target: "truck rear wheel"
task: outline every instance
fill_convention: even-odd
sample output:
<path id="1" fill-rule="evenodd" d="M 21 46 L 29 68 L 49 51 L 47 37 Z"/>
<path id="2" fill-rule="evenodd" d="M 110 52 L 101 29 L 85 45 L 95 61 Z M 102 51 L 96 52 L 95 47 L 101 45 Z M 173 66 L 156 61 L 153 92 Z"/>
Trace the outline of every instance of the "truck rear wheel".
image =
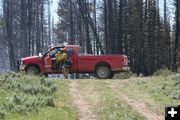
<path id="1" fill-rule="evenodd" d="M 106 66 L 98 66 L 96 70 L 96 76 L 100 79 L 106 79 L 110 78 L 111 73 L 109 68 Z"/>
<path id="2" fill-rule="evenodd" d="M 33 66 L 28 66 L 26 69 L 26 73 L 30 75 L 38 75 L 39 73 L 39 71 L 37 67 Z"/>

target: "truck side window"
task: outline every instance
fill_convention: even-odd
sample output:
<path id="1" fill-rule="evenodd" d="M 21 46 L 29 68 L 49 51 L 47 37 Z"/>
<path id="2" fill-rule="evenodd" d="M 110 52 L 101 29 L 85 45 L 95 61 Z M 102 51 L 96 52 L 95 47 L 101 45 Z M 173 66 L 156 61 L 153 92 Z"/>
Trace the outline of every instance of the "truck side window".
<path id="1" fill-rule="evenodd" d="M 73 54 L 73 49 L 71 48 L 67 48 L 67 53 L 70 58 Z"/>
<path id="2" fill-rule="evenodd" d="M 84 56 L 85 54 L 83 49 L 81 47 L 78 51 L 78 56 Z"/>

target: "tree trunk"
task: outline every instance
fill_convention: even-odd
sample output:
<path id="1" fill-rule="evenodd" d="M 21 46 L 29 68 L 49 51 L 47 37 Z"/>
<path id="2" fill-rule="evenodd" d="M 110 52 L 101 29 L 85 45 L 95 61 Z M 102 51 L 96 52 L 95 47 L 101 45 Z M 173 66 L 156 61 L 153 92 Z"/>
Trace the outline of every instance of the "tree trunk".
<path id="1" fill-rule="evenodd" d="M 7 33 L 8 47 L 9 55 L 10 65 L 10 69 L 14 71 L 15 69 L 16 71 L 16 66 L 15 61 L 17 60 L 15 60 L 14 45 L 13 33 L 12 22 L 13 18 L 12 11 L 12 5 L 10 0 L 6 0 L 6 1 L 4 0 L 4 6 L 3 10 L 4 8 L 5 20 Z"/>
<path id="2" fill-rule="evenodd" d="M 96 42 L 99 49 L 100 47 L 101 54 L 104 54 L 104 51 L 99 38 L 97 31 L 94 25 L 93 21 L 87 8 L 86 3 L 84 0 L 78 0 L 79 9 L 80 9 L 82 16 L 83 19 L 86 24 L 87 21 L 93 33 L 96 40 Z"/>
<path id="3" fill-rule="evenodd" d="M 180 34 L 180 1 L 178 0 L 176 0 L 176 5 L 175 3 L 176 7 L 176 32 L 175 41 L 174 54 L 173 69 L 175 71 L 177 71 L 178 66 L 177 65 L 177 61 L 179 56 L 178 55 L 179 51 L 180 52 L 179 48 Z"/>
<path id="4" fill-rule="evenodd" d="M 71 45 L 75 44 L 75 40 L 74 33 L 75 35 L 74 31 L 74 27 L 73 14 L 72 1 L 73 0 L 70 0 L 70 44 L 73 44 Z"/>

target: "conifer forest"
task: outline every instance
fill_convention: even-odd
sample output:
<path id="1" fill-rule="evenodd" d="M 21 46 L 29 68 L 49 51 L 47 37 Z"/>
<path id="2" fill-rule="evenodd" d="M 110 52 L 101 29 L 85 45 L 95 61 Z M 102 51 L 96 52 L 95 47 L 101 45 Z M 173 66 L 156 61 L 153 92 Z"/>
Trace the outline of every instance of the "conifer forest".
<path id="1" fill-rule="evenodd" d="M 16 61 L 22 57 L 34 55 L 45 51 L 50 46 L 56 46 L 64 43 L 74 45 L 80 45 L 84 53 L 96 55 L 109 54 L 124 54 L 128 56 L 130 69 L 133 73 L 147 75 L 151 75 L 156 71 L 160 69 L 166 68 L 173 71 L 178 71 L 180 66 L 180 0 L 1 0 L 0 19 L 0 71 L 10 71 L 8 70 L 17 71 L 17 65 Z M 55 14 L 58 14 L 56 19 L 52 14 L 53 2 L 56 2 L 58 7 Z"/>

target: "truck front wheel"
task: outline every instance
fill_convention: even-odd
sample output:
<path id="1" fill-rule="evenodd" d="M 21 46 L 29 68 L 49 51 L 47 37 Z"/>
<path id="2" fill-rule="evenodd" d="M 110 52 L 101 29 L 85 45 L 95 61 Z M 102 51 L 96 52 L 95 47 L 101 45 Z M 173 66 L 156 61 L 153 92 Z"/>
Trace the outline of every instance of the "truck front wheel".
<path id="1" fill-rule="evenodd" d="M 100 79 L 106 79 L 110 78 L 111 74 L 110 69 L 108 67 L 104 66 L 98 66 L 96 70 L 96 76 Z"/>
<path id="2" fill-rule="evenodd" d="M 39 71 L 37 67 L 33 66 L 28 66 L 26 69 L 26 73 L 30 75 L 38 75 L 39 73 Z"/>
<path id="3" fill-rule="evenodd" d="M 111 80 L 114 76 L 114 73 L 112 72 L 111 71 L 110 78 Z"/>

